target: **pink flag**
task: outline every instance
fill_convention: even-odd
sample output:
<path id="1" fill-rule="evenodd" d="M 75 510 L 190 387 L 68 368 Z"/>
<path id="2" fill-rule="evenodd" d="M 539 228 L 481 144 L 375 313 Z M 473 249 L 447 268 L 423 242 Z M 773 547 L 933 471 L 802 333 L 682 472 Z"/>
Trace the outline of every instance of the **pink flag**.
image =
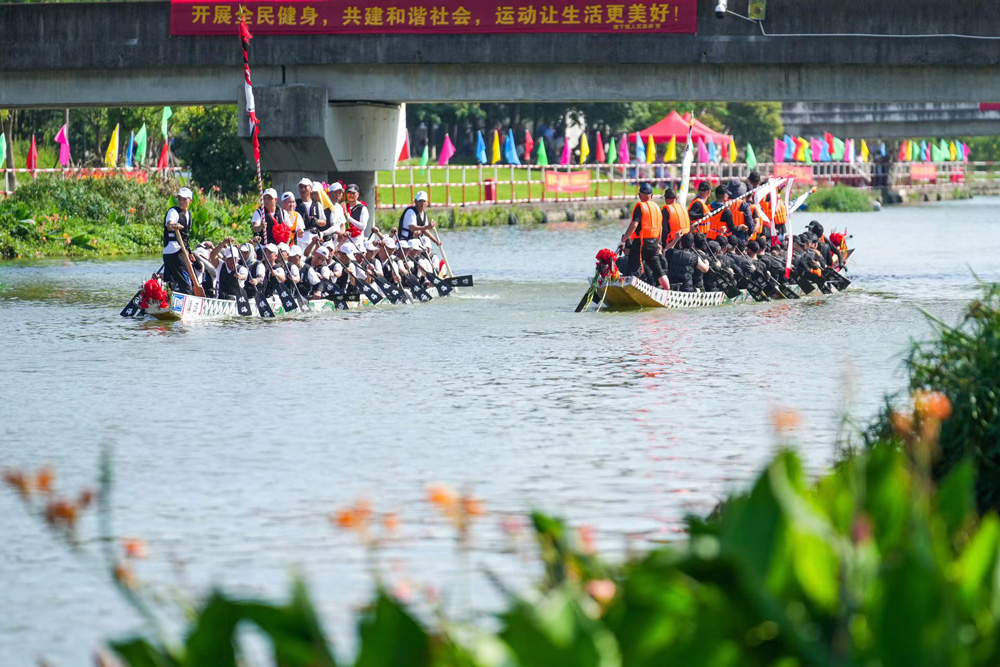
<path id="1" fill-rule="evenodd" d="M 856 155 L 855 147 L 853 139 L 846 139 L 845 142 L 845 160 L 848 162 L 854 162 Z"/>
<path id="2" fill-rule="evenodd" d="M 569 165 L 571 156 L 570 148 L 567 140 L 564 139 L 564 146 L 560 162 L 560 165 L 565 166 Z"/>
<path id="3" fill-rule="evenodd" d="M 970 147 L 966 143 L 961 143 L 962 149 L 963 162 L 967 163 L 968 162 L 971 151 Z"/>
<path id="4" fill-rule="evenodd" d="M 619 161 L 621 165 L 626 165 L 630 163 L 630 156 L 628 146 L 627 135 L 623 134 L 619 146 Z"/>
<path id="5" fill-rule="evenodd" d="M 774 138 L 774 150 L 773 154 L 775 163 L 780 163 L 784 162 L 784 158 L 787 148 L 787 143 L 777 138 Z"/>
<path id="6" fill-rule="evenodd" d="M 823 146 L 823 141 L 817 138 L 813 138 L 811 141 L 811 148 L 812 158 L 814 162 L 819 162 L 821 159 L 822 150 Z"/>
<path id="7" fill-rule="evenodd" d="M 65 167 L 68 167 L 70 163 L 70 146 L 67 134 L 67 126 L 64 124 L 55 136 L 54 141 L 60 145 L 59 164 Z"/>
<path id="8" fill-rule="evenodd" d="M 697 142 L 697 163 L 709 163 L 709 154 L 707 148 L 703 139 L 699 138 Z"/>
<path id="9" fill-rule="evenodd" d="M 450 135 L 446 134 L 439 158 L 439 166 L 446 166 L 451 158 L 456 152 L 456 150 L 450 138 Z"/>

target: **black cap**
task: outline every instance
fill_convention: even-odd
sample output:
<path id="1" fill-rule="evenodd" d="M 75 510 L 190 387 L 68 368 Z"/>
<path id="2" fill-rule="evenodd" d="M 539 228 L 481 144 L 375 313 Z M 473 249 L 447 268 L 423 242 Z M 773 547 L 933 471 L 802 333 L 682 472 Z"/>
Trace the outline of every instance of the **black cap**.
<path id="1" fill-rule="evenodd" d="M 676 199 L 677 197 L 676 192 L 671 188 L 667 188 L 664 192 L 664 199 Z"/>
<path id="2" fill-rule="evenodd" d="M 692 234 L 686 234 L 681 237 L 680 243 L 681 247 L 685 249 L 691 249 L 694 245 L 694 238 Z"/>
<path id="3" fill-rule="evenodd" d="M 360 193 L 359 187 L 355 184 L 350 184 L 346 187 L 345 192 L 351 192 Z"/>
<path id="4" fill-rule="evenodd" d="M 712 190 L 711 184 L 707 181 L 701 181 L 698 186 L 697 190 L 700 192 L 708 192 Z"/>
<path id="5" fill-rule="evenodd" d="M 642 182 L 639 187 L 639 194 L 652 194 L 653 190 L 651 185 L 646 182 Z"/>
<path id="6" fill-rule="evenodd" d="M 756 185 L 760 183 L 761 179 L 760 174 L 755 171 L 751 171 L 748 176 L 748 180 L 751 184 Z"/>
<path id="7" fill-rule="evenodd" d="M 761 249 L 755 240 L 752 240 L 747 243 L 747 251 L 756 253 Z"/>
<path id="8" fill-rule="evenodd" d="M 726 186 L 720 185 L 715 188 L 715 193 L 716 197 L 721 198 L 727 195 L 727 190 Z"/>
<path id="9" fill-rule="evenodd" d="M 716 240 L 710 240 L 708 243 L 709 248 L 713 253 L 717 253 L 721 251 L 721 247 L 720 243 Z"/>
<path id="10" fill-rule="evenodd" d="M 823 235 L 824 227 L 817 221 L 813 220 L 808 224 L 807 229 L 808 230 L 818 237 Z"/>
<path id="11" fill-rule="evenodd" d="M 728 245 L 728 241 L 726 236 L 724 235 L 719 235 L 716 240 L 717 241 L 720 248 L 725 246 Z"/>

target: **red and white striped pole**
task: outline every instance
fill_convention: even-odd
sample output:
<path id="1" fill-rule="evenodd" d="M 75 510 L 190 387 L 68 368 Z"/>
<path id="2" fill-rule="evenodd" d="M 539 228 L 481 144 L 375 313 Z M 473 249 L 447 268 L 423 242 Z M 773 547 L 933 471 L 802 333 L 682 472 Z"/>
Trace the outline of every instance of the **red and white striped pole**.
<path id="1" fill-rule="evenodd" d="M 261 208 L 263 210 L 263 186 L 259 144 L 259 122 L 255 113 L 255 104 L 252 86 L 248 55 L 248 46 L 252 36 L 246 24 L 246 9 L 240 5 L 239 18 L 239 35 L 241 40 L 243 53 L 246 103 L 247 113 L 251 128 L 251 135 L 253 151 L 256 166 Z"/>

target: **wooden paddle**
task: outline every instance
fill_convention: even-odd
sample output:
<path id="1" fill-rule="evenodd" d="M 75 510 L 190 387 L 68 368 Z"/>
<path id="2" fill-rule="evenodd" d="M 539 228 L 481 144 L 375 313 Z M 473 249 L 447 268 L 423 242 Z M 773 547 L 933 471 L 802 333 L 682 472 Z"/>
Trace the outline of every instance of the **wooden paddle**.
<path id="1" fill-rule="evenodd" d="M 448 277 L 452 277 L 455 275 L 452 270 L 444 248 L 443 243 L 438 236 L 435 228 L 426 231 L 433 242 L 438 245 L 441 250 L 443 259 L 445 263 L 445 266 L 448 272 Z M 430 234 L 433 230 L 434 234 Z"/>
<path id="2" fill-rule="evenodd" d="M 189 255 L 181 237 L 179 240 L 180 249 L 185 265 L 187 269 L 193 295 L 201 298 L 205 298 L 205 293 L 203 288 L 196 278 L 190 259 Z"/>

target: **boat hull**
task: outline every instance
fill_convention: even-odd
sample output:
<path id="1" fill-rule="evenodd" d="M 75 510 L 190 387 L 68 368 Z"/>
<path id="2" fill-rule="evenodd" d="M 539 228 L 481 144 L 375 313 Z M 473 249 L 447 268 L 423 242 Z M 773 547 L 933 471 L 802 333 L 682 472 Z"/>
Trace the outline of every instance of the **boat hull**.
<path id="1" fill-rule="evenodd" d="M 600 278 L 598 282 L 594 300 L 600 304 L 603 302 L 603 309 L 614 311 L 619 310 L 634 310 L 644 308 L 698 308 L 753 301 L 747 290 L 741 290 L 740 296 L 728 297 L 722 292 L 682 292 L 674 290 L 662 290 L 632 276 L 626 276 L 615 279 Z M 788 284 L 789 288 L 800 296 L 804 294 L 797 284 Z"/>
<path id="2" fill-rule="evenodd" d="M 168 308 L 161 308 L 156 304 L 151 304 L 146 310 L 146 314 L 161 321 L 184 321 L 213 320 L 234 317 L 239 317 L 236 302 L 231 300 L 214 299 L 173 292 L 170 296 Z M 313 312 L 332 311 L 337 310 L 336 304 L 328 299 L 309 300 Z M 287 315 L 278 297 L 274 296 L 267 300 L 275 316 Z M 360 294 L 358 302 L 347 302 L 348 309 L 355 309 L 372 305 L 368 298 Z M 255 317 L 259 316 L 256 304 L 251 300 L 250 305 Z"/>

